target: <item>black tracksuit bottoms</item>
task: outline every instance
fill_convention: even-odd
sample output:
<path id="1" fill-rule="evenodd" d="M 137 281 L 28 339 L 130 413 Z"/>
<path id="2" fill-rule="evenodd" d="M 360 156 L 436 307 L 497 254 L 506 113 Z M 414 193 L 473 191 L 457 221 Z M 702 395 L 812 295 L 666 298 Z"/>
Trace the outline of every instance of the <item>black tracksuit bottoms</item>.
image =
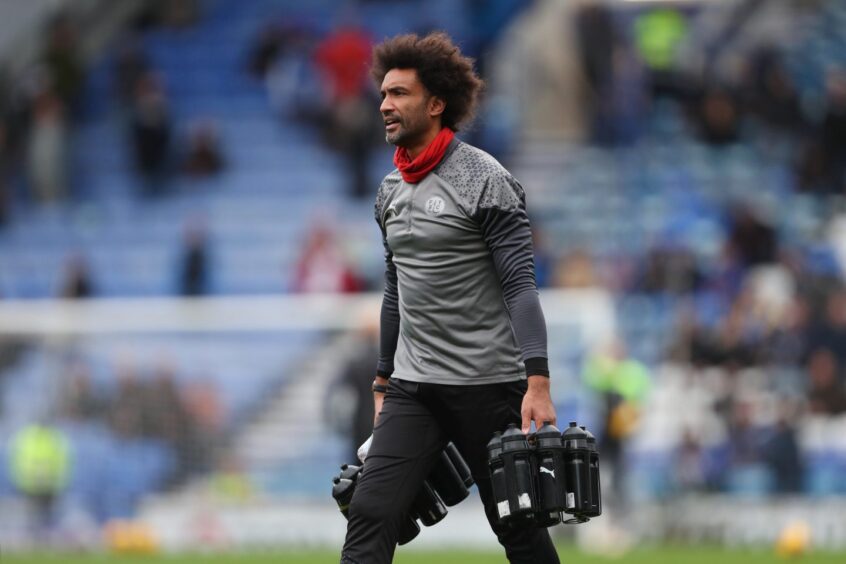
<path id="1" fill-rule="evenodd" d="M 401 521 L 446 443 L 452 440 L 468 464 L 479 491 L 489 523 L 512 564 L 558 564 L 559 560 L 547 529 L 510 530 L 496 525 L 496 514 L 487 465 L 487 443 L 495 431 L 503 431 L 509 423 L 521 424 L 520 407 L 528 385 L 525 380 L 505 383 L 467 386 L 418 383 L 391 378 L 364 468 L 350 506 L 347 533 L 340 563 L 369 564 L 386 564 L 392 561 L 397 542 Z"/>

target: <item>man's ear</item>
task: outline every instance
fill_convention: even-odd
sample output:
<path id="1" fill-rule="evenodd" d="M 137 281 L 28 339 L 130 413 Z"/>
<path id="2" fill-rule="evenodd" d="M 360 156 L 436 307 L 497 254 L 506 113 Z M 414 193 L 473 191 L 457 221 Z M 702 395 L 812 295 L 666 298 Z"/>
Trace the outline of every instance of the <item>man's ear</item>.
<path id="1" fill-rule="evenodd" d="M 436 117 L 441 115 L 444 111 L 446 107 L 445 101 L 439 97 L 435 96 L 431 96 L 429 100 L 428 106 L 428 112 L 431 117 Z"/>

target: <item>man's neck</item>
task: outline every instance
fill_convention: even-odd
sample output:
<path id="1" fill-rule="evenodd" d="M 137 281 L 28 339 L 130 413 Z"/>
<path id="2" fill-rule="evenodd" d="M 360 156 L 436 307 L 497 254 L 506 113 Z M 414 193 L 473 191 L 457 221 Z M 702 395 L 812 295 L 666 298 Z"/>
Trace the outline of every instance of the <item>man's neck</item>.
<path id="1" fill-rule="evenodd" d="M 412 146 L 406 147 L 410 158 L 413 160 L 426 149 L 440 132 L 442 128 L 440 125 L 431 129 L 422 137 L 420 141 Z"/>

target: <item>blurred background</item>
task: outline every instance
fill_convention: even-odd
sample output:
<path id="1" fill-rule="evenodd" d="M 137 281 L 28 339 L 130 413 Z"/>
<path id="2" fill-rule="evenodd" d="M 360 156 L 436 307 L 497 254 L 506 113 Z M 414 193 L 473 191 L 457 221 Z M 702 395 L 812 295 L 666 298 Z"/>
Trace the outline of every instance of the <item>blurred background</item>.
<path id="1" fill-rule="evenodd" d="M 392 149 L 383 143 L 376 91 L 367 72 L 372 44 L 397 33 L 446 30 L 475 61 L 488 86 L 478 118 L 460 137 L 495 155 L 524 185 L 534 229 L 537 275 L 549 328 L 553 392 L 560 421 L 579 420 L 599 435 L 606 513 L 591 524 L 553 529 L 555 539 L 609 551 L 658 541 L 716 545 L 846 549 L 846 3 L 841 0 L 311 0 L 30 0 L 0 3 L 0 546 L 14 552 L 34 549 L 220 550 L 309 546 L 339 549 L 345 525 L 329 495 L 332 477 L 369 433 L 383 261 L 372 205 L 380 178 L 392 169 Z M 411 546 L 493 546 L 476 499 L 450 510 L 452 524 L 426 529 Z"/>

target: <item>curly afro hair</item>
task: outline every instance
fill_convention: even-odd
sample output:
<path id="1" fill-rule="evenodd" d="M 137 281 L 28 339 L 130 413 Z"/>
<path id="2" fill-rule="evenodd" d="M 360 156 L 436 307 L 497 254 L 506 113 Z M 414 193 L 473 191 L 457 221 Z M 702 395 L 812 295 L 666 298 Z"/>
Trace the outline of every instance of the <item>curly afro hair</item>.
<path id="1" fill-rule="evenodd" d="M 442 115 L 442 125 L 458 132 L 459 127 L 472 121 L 484 82 L 477 76 L 473 68 L 473 59 L 462 55 L 458 47 L 453 43 L 448 35 L 442 32 L 433 32 L 422 38 L 415 34 L 399 35 L 386 40 L 374 48 L 371 74 L 379 87 L 387 73 L 393 69 L 416 69 L 418 78 L 429 93 L 445 101 L 445 109 Z"/>

